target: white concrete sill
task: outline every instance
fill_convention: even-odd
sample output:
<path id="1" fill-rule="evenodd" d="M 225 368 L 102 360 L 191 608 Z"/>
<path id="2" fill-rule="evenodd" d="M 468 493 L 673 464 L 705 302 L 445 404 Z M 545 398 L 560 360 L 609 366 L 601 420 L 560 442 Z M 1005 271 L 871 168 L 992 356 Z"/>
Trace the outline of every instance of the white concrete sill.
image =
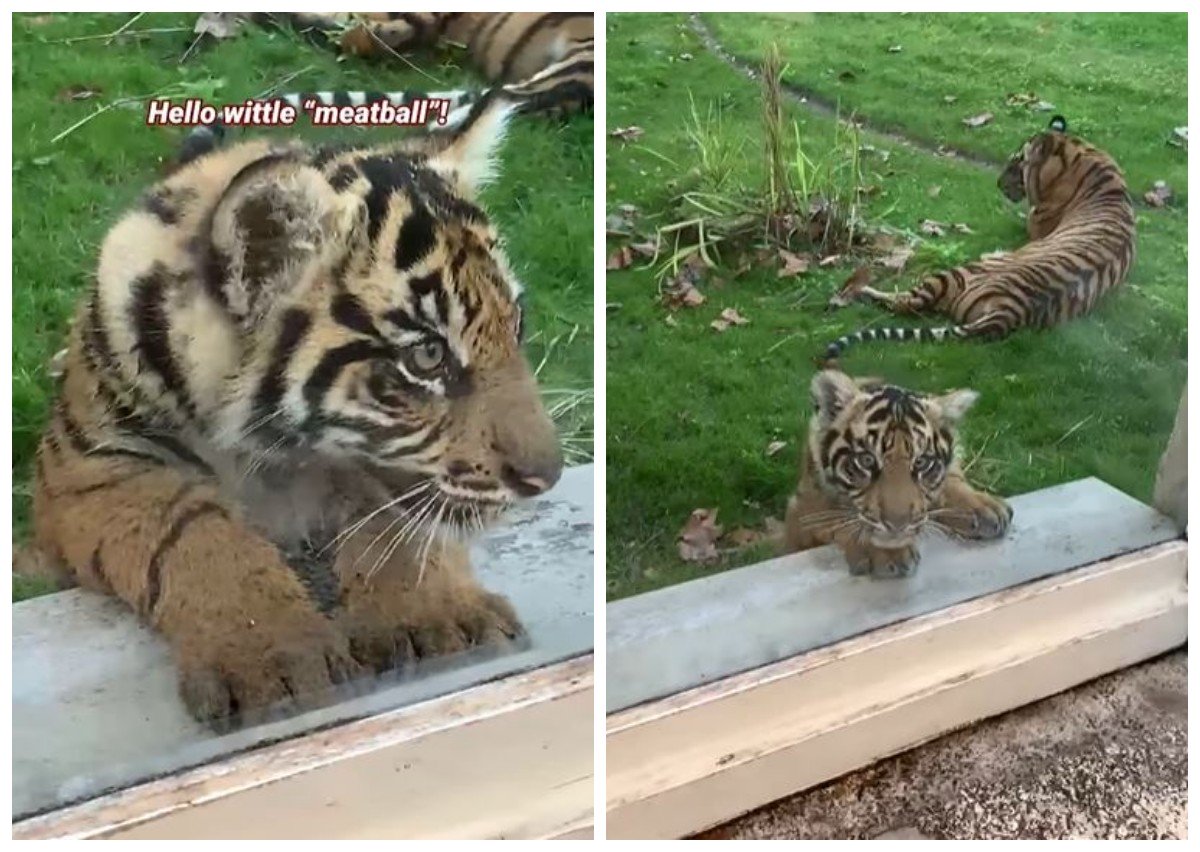
<path id="1" fill-rule="evenodd" d="M 1002 542 L 971 546 L 933 538 L 922 543 L 923 559 L 916 576 L 898 581 L 852 576 L 834 548 L 822 548 L 726 572 L 611 604 L 607 608 L 606 828 L 609 839 L 650 839 L 688 836 L 966 725 L 1039 699 L 1179 646 L 1187 640 L 1187 545 L 1170 519 L 1096 479 L 1085 479 L 1015 498 L 1013 530 Z"/>
<path id="2" fill-rule="evenodd" d="M 383 677 L 368 692 L 330 706 L 219 737 L 191 719 L 178 699 L 175 674 L 165 644 L 117 600 L 76 589 L 16 604 L 13 611 L 13 815 L 18 819 L 216 761 L 266 744 L 449 696 L 464 689 L 588 655 L 593 647 L 593 466 L 570 468 L 552 492 L 517 509 L 508 524 L 491 532 L 476 548 L 473 561 L 484 586 L 509 596 L 528 629 L 528 645 L 503 656 L 466 655 L 434 665 L 401 682 Z"/>

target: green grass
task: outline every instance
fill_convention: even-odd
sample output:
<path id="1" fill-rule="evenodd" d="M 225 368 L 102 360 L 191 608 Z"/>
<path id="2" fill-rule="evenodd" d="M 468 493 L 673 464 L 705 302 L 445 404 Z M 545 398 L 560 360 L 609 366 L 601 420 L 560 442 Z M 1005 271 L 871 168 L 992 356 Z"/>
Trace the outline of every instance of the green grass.
<path id="1" fill-rule="evenodd" d="M 62 347 L 70 314 L 93 273 L 99 243 L 120 212 L 157 178 L 159 163 L 175 154 L 183 130 L 144 126 L 141 102 L 112 108 L 55 143 L 54 137 L 107 103 L 163 91 L 189 91 L 223 104 L 258 95 L 293 74 L 283 91 L 323 89 L 442 89 L 479 81 L 457 67 L 454 55 L 432 56 L 422 69 L 437 81 L 402 64 L 344 60 L 290 33 L 246 25 L 238 37 L 201 48 L 179 63 L 191 40 L 195 15 L 145 14 L 117 39 L 64 40 L 112 33 L 132 16 L 108 14 L 14 15 L 13 43 L 13 477 L 15 537 L 28 530 L 30 467 L 53 389 L 46 371 L 52 354 Z M 506 236 L 510 257 L 530 296 L 529 357 L 546 387 L 591 391 L 593 356 L 592 265 L 593 119 L 581 116 L 562 123 L 534 118 L 518 119 L 500 155 L 502 178 L 486 192 L 484 202 Z M 290 132 L 316 139 L 387 137 L 387 131 L 349 128 L 316 130 L 299 124 Z M 92 100 L 71 100 L 64 92 L 75 85 L 100 90 Z M 577 411 L 581 433 L 590 436 L 590 395 Z M 14 597 L 26 595 L 31 587 L 14 583 Z M 572 444 L 590 454 L 590 442 Z"/>
<path id="2" fill-rule="evenodd" d="M 1088 317 L 1049 332 L 1022 332 L 999 344 L 863 345 L 843 358 L 844 369 L 931 391 L 969 385 L 982 393 L 962 432 L 973 479 L 1008 496 L 1093 475 L 1144 501 L 1150 498 L 1156 464 L 1170 430 L 1186 370 L 1186 152 L 1167 144 L 1173 127 L 1186 124 L 1186 28 L 1183 16 L 849 15 L 702 15 L 733 54 L 755 63 L 775 38 L 787 67 L 784 79 L 880 126 L 928 143 L 953 145 L 998 165 L 988 169 L 865 132 L 864 180 L 881 188 L 867 200 L 866 220 L 917 235 L 921 219 L 968 224 L 974 233 L 926 239 L 905 272 L 876 286 L 911 286 L 921 272 L 1023 242 L 1023 212 L 995 189 L 1000 162 L 1051 115 L 1004 107 L 1007 93 L 1029 91 L 1055 104 L 1079 132 L 1119 159 L 1136 197 L 1160 178 L 1178 193 L 1174 207 L 1158 210 L 1138 205 L 1139 256 L 1128 282 Z M 608 593 L 614 599 L 759 559 L 764 549 L 750 549 L 708 567 L 684 563 L 675 554 L 675 535 L 695 507 L 717 507 L 724 527 L 759 526 L 767 516 L 780 517 L 797 477 L 814 357 L 829 340 L 866 324 L 890 322 L 884 313 L 864 305 L 826 314 L 824 304 L 852 270 L 844 265 L 794 278 L 777 279 L 774 264 L 735 278 L 721 269 L 699 285 L 709 300 L 699 308 L 678 310 L 668 326 L 652 271 L 637 266 L 607 274 L 607 409 Z M 672 198 L 688 181 L 667 160 L 689 167 L 699 158 L 686 132 L 693 98 L 700 113 L 718 104 L 727 131 L 746 140 L 734 180 L 753 187 L 763 178 L 759 87 L 706 50 L 682 14 L 610 15 L 607 21 L 608 129 L 639 125 L 646 133 L 633 145 L 608 140 L 608 208 L 634 203 L 644 231 L 668 223 Z M 835 122 L 791 101 L 785 118 L 798 122 L 806 150 L 825 151 L 833 144 Z M 750 318 L 750 324 L 717 335 L 708 325 L 727 306 Z M 968 131 L 960 119 L 986 110 L 996 114 L 992 125 Z M 788 445 L 771 458 L 764 449 L 777 439 Z"/>

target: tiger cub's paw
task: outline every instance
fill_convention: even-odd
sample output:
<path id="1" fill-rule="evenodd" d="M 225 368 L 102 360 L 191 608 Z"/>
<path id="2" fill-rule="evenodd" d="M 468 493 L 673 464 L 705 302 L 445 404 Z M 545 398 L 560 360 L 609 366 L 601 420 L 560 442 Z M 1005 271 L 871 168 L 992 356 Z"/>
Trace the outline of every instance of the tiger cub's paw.
<path id="1" fill-rule="evenodd" d="M 406 666 L 418 660 L 437 657 L 484 646 L 505 647 L 524 634 L 524 629 L 510 603 L 502 596 L 473 585 L 432 595 L 412 591 L 398 606 L 383 611 L 348 613 L 343 622 L 355 658 L 379 672 Z"/>
<path id="2" fill-rule="evenodd" d="M 240 724 L 253 724 L 277 713 L 291 712 L 324 704 L 332 698 L 334 686 L 365 673 L 350 653 L 349 644 L 326 618 L 315 612 L 302 611 L 239 625 L 212 625 L 201 635 L 189 636 L 177 645 L 181 697 L 192 716 L 222 732 Z"/>
<path id="3" fill-rule="evenodd" d="M 976 540 L 993 540 L 1003 537 L 1010 527 L 1013 511 L 1004 499 L 980 492 L 974 492 L 959 512 L 951 513 L 942 523 L 964 538 Z"/>
<path id="4" fill-rule="evenodd" d="M 920 560 L 920 555 L 915 543 L 899 548 L 891 548 L 885 549 L 863 544 L 843 545 L 843 552 L 849 564 L 851 575 L 867 575 L 883 578 L 901 578 L 913 575 Z"/>

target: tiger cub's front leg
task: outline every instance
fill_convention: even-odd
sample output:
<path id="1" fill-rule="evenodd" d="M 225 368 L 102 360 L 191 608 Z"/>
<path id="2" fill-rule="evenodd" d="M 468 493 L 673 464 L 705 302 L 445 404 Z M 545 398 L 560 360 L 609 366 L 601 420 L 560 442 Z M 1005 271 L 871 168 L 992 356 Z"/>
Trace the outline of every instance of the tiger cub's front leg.
<path id="1" fill-rule="evenodd" d="M 1006 501 L 973 488 L 959 470 L 953 469 L 949 472 L 938 504 L 931 513 L 931 517 L 938 525 L 963 538 L 979 540 L 992 540 L 1004 536 L 1009 527 L 1013 513 Z"/>
<path id="2" fill-rule="evenodd" d="M 38 546 L 67 564 L 83 585 L 120 597 L 169 640 L 178 663 L 182 699 L 193 716 L 222 730 L 238 715 L 279 703 L 309 705 L 326 700 L 333 684 L 354 676 L 360 670 L 334 625 L 314 608 L 305 591 L 272 544 L 242 523 L 219 497 L 211 485 L 153 461 L 119 456 L 102 460 L 85 455 L 58 460 L 69 448 L 54 449 L 43 443 L 41 471 L 35 501 Z"/>
<path id="3" fill-rule="evenodd" d="M 389 554 L 385 548 L 402 524 L 370 523 L 351 538 L 339 553 L 335 568 L 343 587 L 338 622 L 350 641 L 355 658 L 379 672 L 405 666 L 421 658 L 432 657 L 486 645 L 503 646 L 523 633 L 522 625 L 508 600 L 483 588 L 471 573 L 467 546 L 455 541 L 434 542 L 424 549 L 422 535 L 415 544 L 405 543 Z"/>

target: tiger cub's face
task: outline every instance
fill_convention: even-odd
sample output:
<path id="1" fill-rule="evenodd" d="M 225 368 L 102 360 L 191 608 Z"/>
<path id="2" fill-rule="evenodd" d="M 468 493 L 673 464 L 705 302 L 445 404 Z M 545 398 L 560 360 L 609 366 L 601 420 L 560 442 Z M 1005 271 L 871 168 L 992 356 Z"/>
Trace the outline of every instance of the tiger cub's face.
<path id="1" fill-rule="evenodd" d="M 265 423 L 252 431 L 261 444 L 280 438 L 293 449 L 363 463 L 373 477 L 386 483 L 397 504 L 428 512 L 427 522 L 470 527 L 493 518 L 515 499 L 545 492 L 560 478 L 562 459 L 558 439 L 521 350 L 523 323 L 521 287 L 510 269 L 494 226 L 473 199 L 506 116 L 484 117 L 445 145 L 345 151 L 264 173 L 261 182 L 273 194 L 286 186 L 289 198 L 274 198 L 267 218 L 251 216 L 258 191 L 251 185 L 230 195 L 229 210 L 218 210 L 213 236 L 243 280 L 253 273 L 260 279 L 252 291 L 270 287 L 274 267 L 288 280 L 307 280 L 257 321 L 256 381 L 246 383 L 232 407 L 240 424 Z M 290 230 L 287 246 L 310 246 L 308 258 L 299 266 L 265 261 L 266 233 Z"/>
<path id="2" fill-rule="evenodd" d="M 1065 119 L 1061 116 L 1055 116 L 1051 121 L 1047 130 L 1030 137 L 1010 159 L 998 180 L 998 185 L 1003 194 L 1011 201 L 1018 202 L 1028 198 L 1031 204 L 1036 204 L 1039 197 L 1044 194 L 1047 186 L 1065 171 L 1067 164 L 1054 156 L 1061 150 L 1065 140 L 1067 127 Z"/>
<path id="3" fill-rule="evenodd" d="M 956 425 L 978 396 L 973 390 L 957 390 L 938 397 L 925 396 L 905 389 L 868 380 L 856 380 L 835 370 L 825 370 L 816 375 L 811 386 L 814 409 L 809 431 L 809 456 L 823 489 L 852 511 L 845 523 L 852 525 L 861 540 L 879 547 L 894 548 L 912 543 L 938 500 L 954 460 Z"/>

